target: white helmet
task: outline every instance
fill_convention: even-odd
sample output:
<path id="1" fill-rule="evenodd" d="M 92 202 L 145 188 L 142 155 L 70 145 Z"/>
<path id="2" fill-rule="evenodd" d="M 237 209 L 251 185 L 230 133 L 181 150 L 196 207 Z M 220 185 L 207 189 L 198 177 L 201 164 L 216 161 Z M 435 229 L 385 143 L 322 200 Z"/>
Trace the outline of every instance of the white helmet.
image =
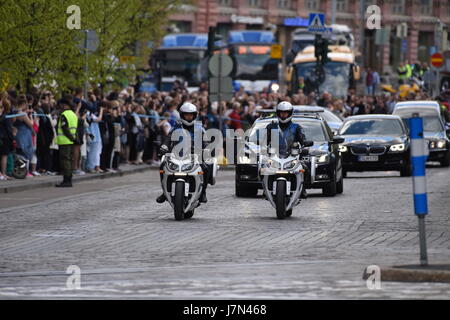
<path id="1" fill-rule="evenodd" d="M 291 103 L 286 101 L 283 101 L 278 104 L 276 108 L 276 114 L 278 118 L 279 122 L 284 123 L 291 121 L 293 114 L 293 107 Z M 280 118 L 280 114 L 278 114 L 282 111 L 285 112 L 289 112 L 289 113 L 288 117 L 284 119 Z"/>
<path id="2" fill-rule="evenodd" d="M 194 125 L 195 122 L 198 115 L 197 107 L 194 104 L 187 102 L 181 106 L 179 111 L 180 115 L 180 119 L 183 124 L 187 126 L 191 126 Z M 193 120 L 192 121 L 188 121 L 184 119 L 184 114 L 193 114 L 194 116 Z"/>

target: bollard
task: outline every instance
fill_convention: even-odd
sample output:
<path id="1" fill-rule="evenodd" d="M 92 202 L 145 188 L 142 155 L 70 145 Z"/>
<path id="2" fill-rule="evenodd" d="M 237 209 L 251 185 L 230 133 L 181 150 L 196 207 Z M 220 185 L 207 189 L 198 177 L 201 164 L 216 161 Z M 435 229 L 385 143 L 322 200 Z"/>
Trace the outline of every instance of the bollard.
<path id="1" fill-rule="evenodd" d="M 426 183 L 426 163 L 427 155 L 425 151 L 425 146 L 423 136 L 423 120 L 416 112 L 411 119 L 409 119 L 410 128 L 411 148 L 412 177 L 413 181 L 414 203 L 415 213 L 418 217 L 419 221 L 420 255 L 420 262 L 422 266 L 428 265 L 425 225 L 425 217 L 428 213 Z"/>

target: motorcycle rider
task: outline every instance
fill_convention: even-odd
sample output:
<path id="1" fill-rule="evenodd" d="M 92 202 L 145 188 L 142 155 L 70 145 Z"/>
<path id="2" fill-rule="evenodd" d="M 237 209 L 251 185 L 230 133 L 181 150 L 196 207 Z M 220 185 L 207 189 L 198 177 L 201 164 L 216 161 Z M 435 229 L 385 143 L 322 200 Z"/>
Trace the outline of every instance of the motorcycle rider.
<path id="1" fill-rule="evenodd" d="M 167 137 L 165 137 L 160 148 L 158 156 L 160 157 L 164 154 L 171 151 L 178 143 L 182 143 L 182 138 L 178 141 L 172 141 L 172 134 L 177 130 L 186 130 L 185 132 L 189 133 L 191 137 L 191 153 L 194 149 L 195 139 L 202 138 L 202 150 L 207 146 L 203 137 L 205 131 L 201 124 L 196 123 L 196 119 L 198 115 L 197 107 L 193 104 L 189 102 L 185 102 L 179 109 L 180 119 L 170 131 Z M 204 174 L 203 186 L 201 195 L 199 201 L 202 203 L 207 203 L 206 192 L 210 174 L 208 165 L 203 162 L 201 164 Z M 159 203 L 164 203 L 167 199 L 164 193 L 155 200 Z M 201 130 L 201 135 L 196 135 L 193 133 L 197 130 Z M 162 162 L 160 169 L 163 169 L 164 164 Z M 161 181 L 163 176 L 161 173 Z"/>
<path id="2" fill-rule="evenodd" d="M 304 141 L 306 140 L 303 128 L 299 124 L 292 122 L 292 120 L 294 109 L 291 103 L 287 101 L 282 101 L 277 105 L 276 110 L 276 115 L 278 119 L 278 123 L 276 122 L 272 122 L 266 126 L 267 134 L 267 144 L 270 148 L 271 144 L 271 130 L 278 130 L 279 136 L 279 152 L 280 156 L 288 155 L 290 151 L 290 147 L 294 142 L 298 142 L 302 148 L 304 145 Z M 307 194 L 305 188 L 302 188 L 301 198 L 306 198 Z"/>

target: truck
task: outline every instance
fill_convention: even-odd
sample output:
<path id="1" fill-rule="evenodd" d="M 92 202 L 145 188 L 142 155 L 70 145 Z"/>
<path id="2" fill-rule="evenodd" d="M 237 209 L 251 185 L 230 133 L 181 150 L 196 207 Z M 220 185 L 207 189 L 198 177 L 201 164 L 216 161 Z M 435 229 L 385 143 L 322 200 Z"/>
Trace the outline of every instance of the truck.
<path id="1" fill-rule="evenodd" d="M 349 88 L 355 88 L 356 82 L 360 77 L 360 67 L 356 64 L 354 51 L 348 46 L 342 45 L 328 45 L 329 51 L 327 55 L 330 61 L 323 66 L 325 78 L 323 82 L 319 84 L 317 90 L 317 75 L 315 51 L 315 46 L 308 46 L 297 54 L 294 60 L 286 69 L 285 78 L 287 85 L 289 94 L 293 94 L 297 93 L 299 86 L 299 78 L 303 78 L 305 85 L 304 91 L 307 93 L 314 91 L 320 94 L 326 91 L 336 98 L 345 98 Z"/>
<path id="2" fill-rule="evenodd" d="M 229 32 L 227 42 L 227 50 L 234 63 L 234 67 L 232 73 L 233 80 L 237 86 L 242 86 L 247 91 L 255 91 L 259 92 L 266 88 L 270 88 L 272 84 L 279 83 L 279 78 L 281 63 L 281 58 L 273 58 L 271 54 L 272 46 L 276 44 L 274 33 L 272 31 L 258 30 L 234 30 Z"/>
<path id="3" fill-rule="evenodd" d="M 200 83 L 207 80 L 207 57 L 206 57 L 208 38 L 208 34 L 204 33 L 175 33 L 166 35 L 162 40 L 161 45 L 155 50 L 150 59 L 150 65 L 155 74 L 154 78 L 156 83 L 157 90 L 164 91 L 170 91 L 177 79 L 181 84 L 185 85 L 190 92 L 199 88 Z"/>

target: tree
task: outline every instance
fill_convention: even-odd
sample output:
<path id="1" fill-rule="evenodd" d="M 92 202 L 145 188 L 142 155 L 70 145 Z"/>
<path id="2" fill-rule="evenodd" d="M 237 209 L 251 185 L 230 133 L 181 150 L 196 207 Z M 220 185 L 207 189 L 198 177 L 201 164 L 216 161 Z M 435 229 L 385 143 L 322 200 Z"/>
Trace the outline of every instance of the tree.
<path id="1" fill-rule="evenodd" d="M 35 85 L 56 87 L 60 91 L 70 86 L 78 86 L 85 80 L 84 67 L 85 61 L 81 43 L 82 43 L 85 29 L 95 30 L 99 37 L 99 48 L 89 55 L 89 79 L 104 86 L 109 78 L 115 74 L 119 68 L 131 76 L 135 71 L 133 66 L 122 66 L 119 62 L 119 56 L 136 56 L 135 44 L 139 41 L 154 41 L 162 36 L 168 15 L 178 9 L 182 0 L 81 0 L 73 1 L 63 0 L 59 1 L 47 0 L 1 0 L 0 5 L 0 53 L 0 81 L 9 79 L 9 85 L 18 85 L 28 91 Z M 65 25 L 69 16 L 66 12 L 68 6 L 77 4 L 81 10 L 81 30 L 71 30 Z M 135 62 L 141 64 L 145 63 L 142 59 Z"/>

